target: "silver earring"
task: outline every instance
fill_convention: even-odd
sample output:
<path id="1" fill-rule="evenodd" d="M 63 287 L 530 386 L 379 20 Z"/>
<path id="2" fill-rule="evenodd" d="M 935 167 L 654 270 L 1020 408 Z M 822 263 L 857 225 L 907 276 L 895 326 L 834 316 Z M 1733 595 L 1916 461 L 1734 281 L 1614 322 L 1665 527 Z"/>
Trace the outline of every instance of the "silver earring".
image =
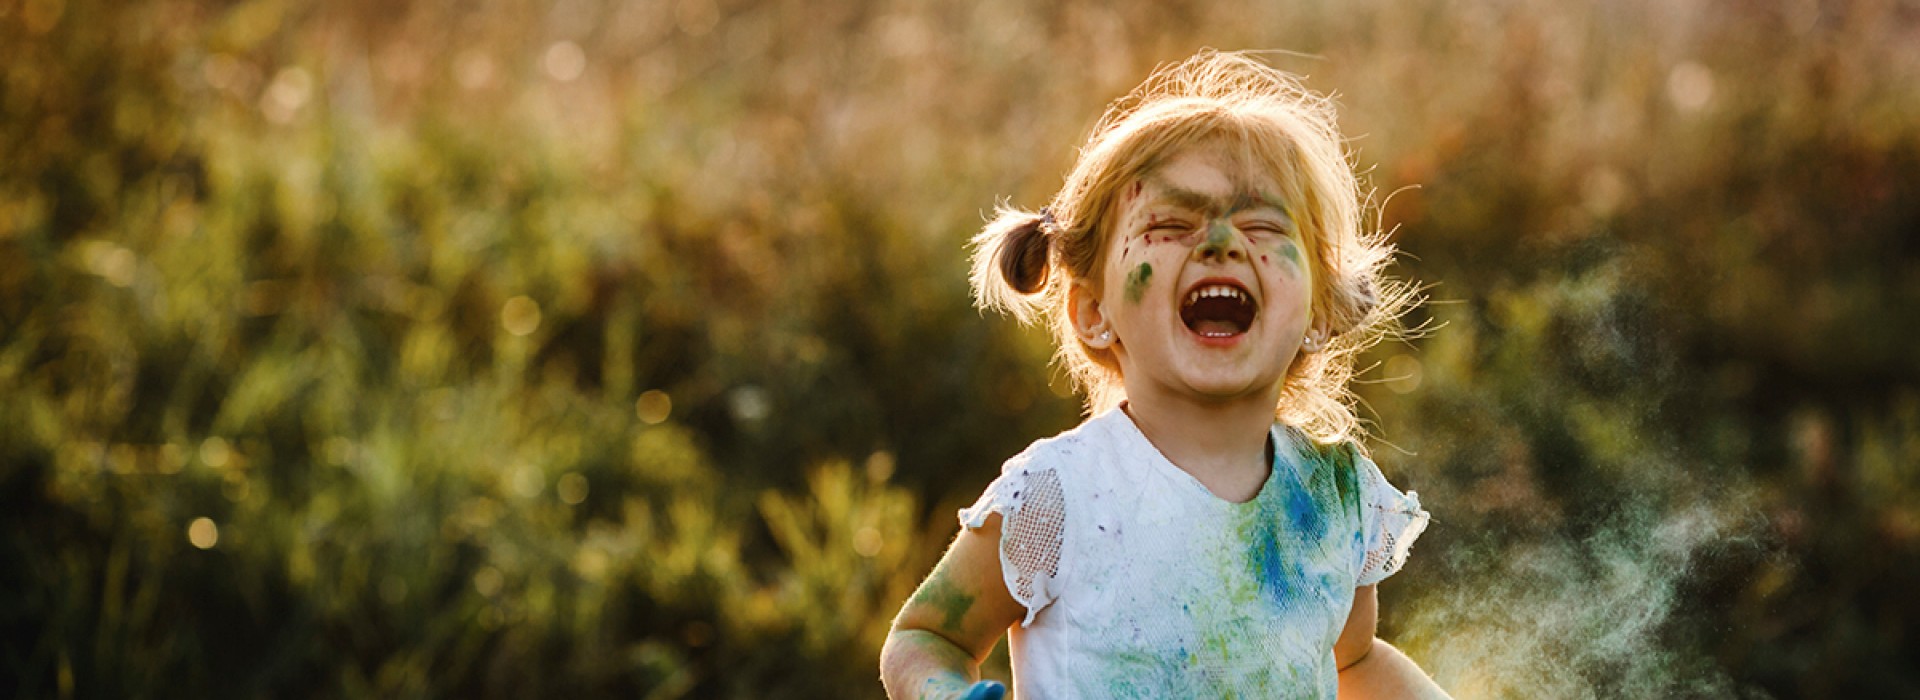
<path id="1" fill-rule="evenodd" d="M 1316 352 L 1321 349 L 1321 345 L 1322 341 L 1314 334 L 1309 334 L 1303 338 L 1302 347 L 1306 352 Z"/>
<path id="2" fill-rule="evenodd" d="M 1098 335 L 1098 340 L 1102 342 L 1110 342 L 1112 339 L 1112 332 L 1110 331 L 1103 331 Z"/>

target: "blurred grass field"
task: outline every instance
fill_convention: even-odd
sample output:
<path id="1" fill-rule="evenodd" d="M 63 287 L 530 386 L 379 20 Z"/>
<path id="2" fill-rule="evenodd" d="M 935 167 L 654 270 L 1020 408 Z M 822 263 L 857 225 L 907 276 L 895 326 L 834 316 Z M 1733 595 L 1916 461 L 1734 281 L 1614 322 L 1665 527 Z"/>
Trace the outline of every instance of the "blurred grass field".
<path id="1" fill-rule="evenodd" d="M 1382 588 L 1383 631 L 1460 697 L 1797 697 L 1920 696 L 1920 335 L 1920 6 L 1904 1 L 1104 3 L 918 2 L 129 2 L 20 0 L 0 4 L 0 678 L 0 691 L 19 697 L 878 697 L 877 653 L 890 617 L 957 528 L 952 516 L 1025 444 L 1074 424 L 1079 412 L 1041 334 L 971 309 L 962 244 L 997 200 L 1035 207 L 1053 190 L 1099 111 L 1152 69 L 1203 47 L 1283 49 L 1267 58 L 1339 97 L 1353 152 L 1404 255 L 1398 274 L 1432 284 L 1428 339 L 1376 349 L 1362 386 L 1380 463 L 1435 514 L 1406 570 Z"/>

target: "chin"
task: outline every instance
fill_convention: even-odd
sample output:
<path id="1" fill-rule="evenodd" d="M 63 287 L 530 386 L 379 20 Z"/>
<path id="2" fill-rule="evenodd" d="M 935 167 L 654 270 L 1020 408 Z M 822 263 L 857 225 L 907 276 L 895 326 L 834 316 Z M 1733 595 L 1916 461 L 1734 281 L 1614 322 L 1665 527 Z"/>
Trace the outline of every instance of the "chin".
<path id="1" fill-rule="evenodd" d="M 1188 386 L 1191 391 L 1204 399 L 1219 402 L 1226 402 L 1264 395 L 1279 383 L 1277 379 L 1273 381 L 1267 381 L 1260 377 L 1211 376 L 1191 378 L 1188 382 Z"/>

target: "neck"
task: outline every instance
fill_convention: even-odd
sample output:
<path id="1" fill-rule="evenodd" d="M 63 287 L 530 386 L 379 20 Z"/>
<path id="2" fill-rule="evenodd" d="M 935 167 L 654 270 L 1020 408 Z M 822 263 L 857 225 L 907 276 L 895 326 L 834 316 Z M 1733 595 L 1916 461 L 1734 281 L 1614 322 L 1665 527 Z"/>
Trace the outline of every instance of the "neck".
<path id="1" fill-rule="evenodd" d="M 1217 496 L 1236 503 L 1251 499 L 1265 482 L 1271 461 L 1267 453 L 1267 440 L 1274 421 L 1274 407 L 1278 398 L 1278 386 L 1272 390 L 1220 401 L 1200 401 L 1146 389 L 1137 393 L 1128 386 L 1127 413 L 1150 442 L 1173 464 L 1192 475 Z"/>

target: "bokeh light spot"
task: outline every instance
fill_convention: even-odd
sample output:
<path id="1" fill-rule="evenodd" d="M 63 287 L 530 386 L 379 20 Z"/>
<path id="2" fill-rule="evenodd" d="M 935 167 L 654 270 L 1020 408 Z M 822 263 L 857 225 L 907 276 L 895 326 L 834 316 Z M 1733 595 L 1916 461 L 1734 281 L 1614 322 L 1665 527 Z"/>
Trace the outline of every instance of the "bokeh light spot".
<path id="1" fill-rule="evenodd" d="M 562 82 L 570 82 L 577 79 L 583 74 L 587 64 L 586 55 L 579 45 L 571 41 L 560 41 L 549 46 L 544 55 L 543 64 L 549 76 Z"/>
<path id="2" fill-rule="evenodd" d="M 592 580 L 598 580 L 605 576 L 609 564 L 607 555 L 599 549 L 590 547 L 582 547 L 577 553 L 573 563 L 575 571 L 585 578 Z"/>
<path id="3" fill-rule="evenodd" d="M 561 477 L 556 486 L 557 493 L 561 500 L 569 505 L 579 505 L 586 499 L 589 489 L 589 484 L 585 477 L 577 473 L 569 472 Z"/>
<path id="4" fill-rule="evenodd" d="M 884 544 L 884 539 L 879 530 L 871 526 L 866 526 L 861 528 L 854 534 L 852 544 L 856 553 L 863 557 L 871 558 L 879 554 Z"/>
<path id="5" fill-rule="evenodd" d="M 1711 99 L 1714 91 L 1714 79 L 1709 69 L 1696 62 L 1681 62 L 1670 71 L 1667 82 L 1667 91 L 1670 101 L 1682 112 L 1697 112 L 1706 106 Z"/>
<path id="6" fill-rule="evenodd" d="M 453 71 L 456 82 L 466 89 L 475 90 L 484 88 L 491 84 L 495 72 L 492 59 L 485 54 L 474 50 L 468 50 L 460 53 L 456 58 L 453 65 Z"/>
<path id="7" fill-rule="evenodd" d="M 648 390 L 639 396 L 635 403 L 637 418 L 646 424 L 653 425 L 664 422 L 670 416 L 672 405 L 671 398 L 666 392 L 658 390 Z"/>
<path id="8" fill-rule="evenodd" d="M 545 484 L 543 476 L 538 468 L 531 464 L 523 463 L 514 470 L 512 477 L 512 485 L 516 494 L 523 498 L 536 498 L 544 488 Z"/>
<path id="9" fill-rule="evenodd" d="M 313 82 L 309 73 L 300 67 L 289 67 L 278 72 L 260 98 L 259 107 L 268 120 L 277 124 L 288 124 L 311 97 Z"/>
<path id="10" fill-rule="evenodd" d="M 766 418 L 771 409 L 770 400 L 765 390 L 757 386 L 747 385 L 735 389 L 729 394 L 730 409 L 735 419 L 744 424 L 756 425 Z"/>
<path id="11" fill-rule="evenodd" d="M 172 443 L 167 443 L 159 447 L 157 470 L 162 474 L 170 475 L 179 473 L 187 459 L 184 449 L 179 445 Z"/>
<path id="12" fill-rule="evenodd" d="M 1423 379 L 1423 368 L 1419 360 L 1408 354 L 1399 354 L 1388 359 L 1384 366 L 1384 382 L 1391 391 L 1400 394 L 1411 393 L 1419 388 Z"/>
<path id="13" fill-rule="evenodd" d="M 874 483 L 883 483 L 889 480 L 896 468 L 896 460 L 894 454 L 887 450 L 877 450 L 868 457 L 865 466 L 869 480 Z"/>
<path id="14" fill-rule="evenodd" d="M 134 279 L 138 261 L 133 252 L 125 248 L 106 241 L 90 241 L 82 247 L 81 254 L 88 271 L 101 277 L 115 286 L 124 288 L 130 286 Z"/>
<path id="15" fill-rule="evenodd" d="M 199 449 L 199 455 L 202 462 L 208 466 L 216 469 L 223 468 L 228 464 L 231 454 L 231 449 L 228 442 L 224 438 L 217 436 L 212 436 L 203 440 Z"/>
<path id="16" fill-rule="evenodd" d="M 504 585 L 504 576 L 497 568 L 490 566 L 485 566 L 475 573 L 473 580 L 476 591 L 486 597 L 492 597 L 500 593 Z"/>
<path id="17" fill-rule="evenodd" d="M 501 322 L 504 329 L 514 336 L 527 336 L 537 330 L 541 322 L 541 311 L 539 305 L 529 297 L 521 295 L 508 299 L 501 309 Z"/>
<path id="18" fill-rule="evenodd" d="M 217 545 L 219 538 L 218 526 L 209 517 L 199 517 L 190 522 L 187 532 L 188 539 L 191 545 L 202 550 L 210 549 Z"/>

